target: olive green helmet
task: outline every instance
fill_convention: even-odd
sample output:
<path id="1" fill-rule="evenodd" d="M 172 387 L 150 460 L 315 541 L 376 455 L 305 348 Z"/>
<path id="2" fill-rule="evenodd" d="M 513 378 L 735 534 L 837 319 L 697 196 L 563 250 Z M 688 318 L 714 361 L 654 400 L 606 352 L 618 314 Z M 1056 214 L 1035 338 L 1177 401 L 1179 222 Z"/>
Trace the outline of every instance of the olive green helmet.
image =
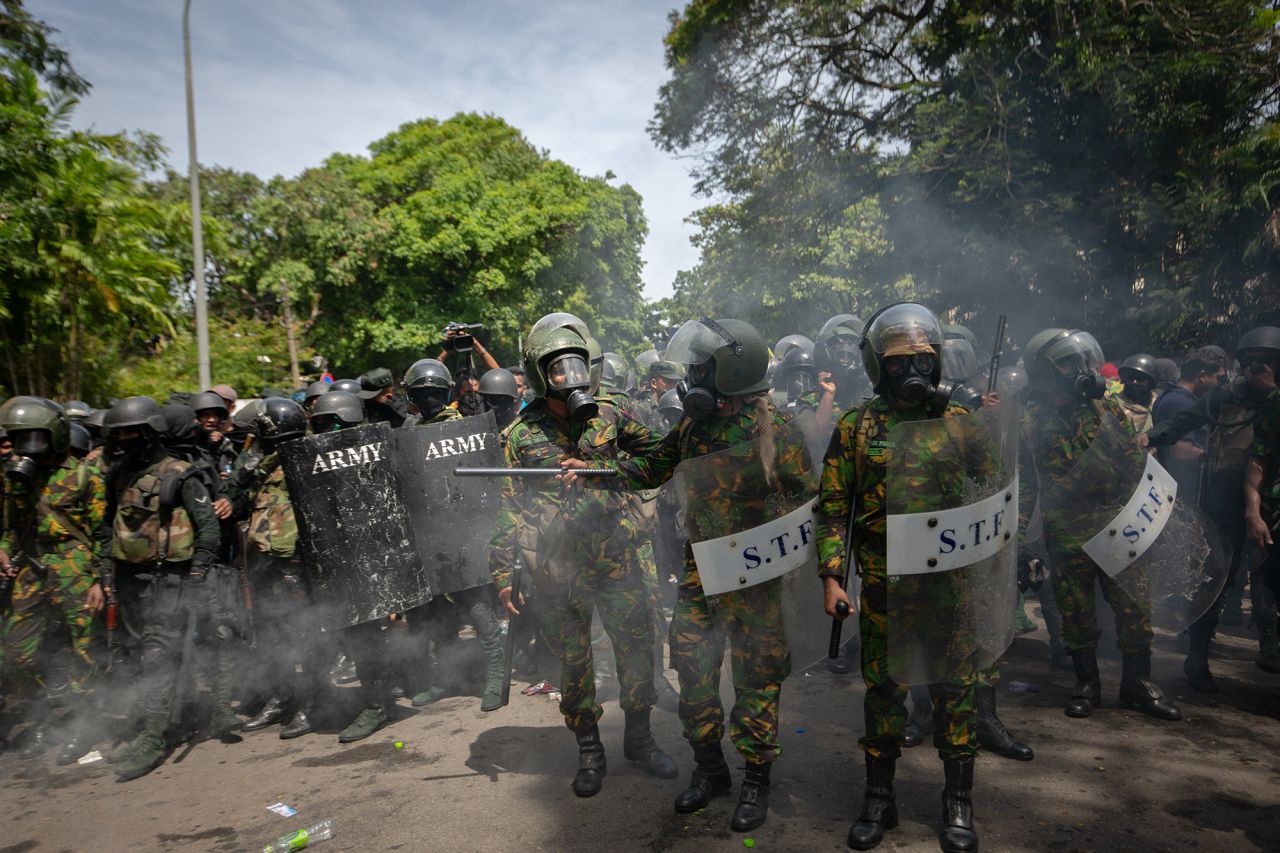
<path id="1" fill-rule="evenodd" d="M 588 344 L 573 328 L 566 327 L 535 329 L 526 340 L 522 356 L 527 386 L 537 398 L 546 398 L 549 386 L 546 374 L 546 366 L 550 357 L 558 353 L 572 351 L 578 352 L 589 364 L 591 354 Z M 590 368 L 590 392 L 593 396 L 599 388 L 600 370 L 603 366 L 603 358 L 598 368 L 594 363 Z"/>
<path id="2" fill-rule="evenodd" d="M 69 446 L 70 424 L 62 408 L 52 401 L 32 396 L 17 396 L 5 402 L 0 408 L 0 426 L 7 432 L 16 453 L 26 456 L 32 456 L 48 450 L 58 453 L 65 453 Z M 48 432 L 47 446 L 41 447 L 47 440 L 34 434 L 36 430 Z"/>
<path id="3" fill-rule="evenodd" d="M 725 397 L 746 395 L 769 390 L 768 370 L 770 358 L 768 345 L 758 331 L 749 323 L 735 319 L 713 320 L 703 318 L 685 323 L 673 336 L 664 354 L 664 360 L 673 361 L 692 367 L 715 360 L 714 387 L 716 392 Z M 687 375 L 691 377 L 695 371 L 687 371 Z"/>
<path id="4" fill-rule="evenodd" d="M 565 312 L 557 312 L 543 316 L 535 323 L 530 332 L 531 339 L 538 332 L 567 328 L 573 330 L 586 344 L 588 356 L 588 363 L 591 375 L 593 395 L 599 387 L 604 363 L 602 350 L 598 342 L 591 334 L 585 322 L 576 316 Z"/>

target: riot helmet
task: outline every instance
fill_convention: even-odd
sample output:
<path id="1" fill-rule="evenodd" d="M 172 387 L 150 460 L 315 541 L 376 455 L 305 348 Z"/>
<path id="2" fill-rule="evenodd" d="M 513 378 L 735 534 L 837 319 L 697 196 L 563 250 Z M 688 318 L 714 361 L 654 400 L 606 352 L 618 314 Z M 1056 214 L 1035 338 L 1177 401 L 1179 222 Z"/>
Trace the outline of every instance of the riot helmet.
<path id="1" fill-rule="evenodd" d="M 1247 331 L 1237 343 L 1235 355 L 1241 374 L 1247 378 L 1251 376 L 1265 376 L 1269 364 L 1272 369 L 1272 379 L 1280 379 L 1280 371 L 1276 368 L 1280 363 L 1280 328 L 1273 326 L 1261 326 Z"/>
<path id="2" fill-rule="evenodd" d="M 1099 371 L 1105 360 L 1100 346 L 1089 332 L 1072 329 L 1050 328 L 1037 333 L 1029 342 L 1024 352 L 1029 384 L 1038 390 L 1046 392 L 1056 390 L 1066 396 L 1083 400 L 1100 399 L 1106 394 L 1106 383 Z"/>
<path id="3" fill-rule="evenodd" d="M 162 440 L 163 444 L 170 449 L 179 450 L 186 450 L 193 449 L 196 437 L 197 424 L 196 413 L 191 406 L 179 403 L 169 403 L 160 408 L 166 422 L 166 433 Z"/>
<path id="4" fill-rule="evenodd" d="M 68 421 L 75 422 L 80 422 L 91 415 L 94 409 L 85 402 L 78 400 L 71 400 L 62 406 Z"/>
<path id="5" fill-rule="evenodd" d="M 424 419 L 431 419 L 441 412 L 448 403 L 453 383 L 453 377 L 446 365 L 434 358 L 415 361 L 405 373 L 402 382 L 407 395 Z"/>
<path id="6" fill-rule="evenodd" d="M 264 402 L 261 398 L 241 401 L 232 415 L 231 420 L 236 431 L 246 433 L 254 430 L 256 417 Z"/>
<path id="7" fill-rule="evenodd" d="M 813 353 L 801 345 L 796 345 L 788 348 L 780 367 L 780 376 L 777 385 L 786 392 L 788 402 L 793 402 L 816 387 L 818 382 L 818 373 Z"/>
<path id="8" fill-rule="evenodd" d="M 1118 369 L 1119 378 L 1124 387 L 1121 395 L 1128 401 L 1142 405 L 1149 405 L 1159 382 L 1159 369 L 1155 358 L 1147 354 L 1135 354 L 1126 359 Z"/>
<path id="9" fill-rule="evenodd" d="M 775 358 L 781 361 L 785 361 L 786 355 L 792 347 L 798 346 L 803 348 L 812 355 L 814 352 L 815 346 L 814 341 L 802 334 L 789 334 L 779 339 L 773 349 L 773 354 Z"/>
<path id="10" fill-rule="evenodd" d="M 254 426 L 265 451 L 269 453 L 285 441 L 306 435 L 307 417 L 302 407 L 293 400 L 279 397 L 269 397 L 263 401 L 254 419 Z"/>
<path id="11" fill-rule="evenodd" d="M 997 390 L 1001 395 L 1014 396 L 1018 395 L 1027 384 L 1027 378 L 1025 368 L 1021 360 L 1012 367 L 1001 367 L 997 375 Z"/>
<path id="12" fill-rule="evenodd" d="M 93 440 L 88 430 L 81 423 L 73 422 L 69 424 L 69 451 L 76 459 L 82 459 L 92 450 Z"/>
<path id="13" fill-rule="evenodd" d="M 969 382 L 977 377 L 977 356 L 973 346 L 965 337 L 958 336 L 950 337 L 951 333 L 945 331 L 941 354 L 942 368 L 942 377 L 949 381 L 960 384 Z"/>
<path id="14" fill-rule="evenodd" d="M 565 312 L 555 312 L 538 319 L 530 330 L 530 337 L 533 337 L 536 333 L 565 328 L 571 329 L 585 342 L 592 381 L 591 391 L 594 395 L 600 386 L 603 366 L 603 353 L 598 342 L 591 334 L 585 322 L 576 316 Z"/>
<path id="15" fill-rule="evenodd" d="M 327 393 L 330 389 L 332 383 L 323 380 L 319 380 L 308 385 L 304 394 L 303 404 L 305 409 L 310 410 L 315 400 L 322 395 Z"/>
<path id="16" fill-rule="evenodd" d="M 114 454 L 120 454 L 129 466 L 138 467 L 154 454 L 162 438 L 168 432 L 168 424 L 159 404 L 148 396 L 135 396 L 118 401 L 108 411 L 104 424 L 109 450 Z M 119 436 L 122 431 L 136 431 L 138 435 L 125 438 Z"/>
<path id="17" fill-rule="evenodd" d="M 627 360 L 622 356 L 613 352 L 604 352 L 602 357 L 606 365 L 612 366 L 613 382 L 609 383 L 605 382 L 603 371 L 601 378 L 601 385 L 609 387 L 619 391 L 630 391 L 632 373 Z"/>
<path id="18" fill-rule="evenodd" d="M 332 383 L 329 388 L 329 392 L 338 391 L 342 391 L 358 397 L 362 389 L 360 381 L 356 379 L 339 379 Z"/>
<path id="19" fill-rule="evenodd" d="M 961 339 L 967 341 L 972 349 L 977 352 L 978 348 L 978 344 L 976 336 L 968 327 L 960 324 L 943 324 L 944 341 L 952 339 Z"/>
<path id="20" fill-rule="evenodd" d="M 189 405 L 199 419 L 202 412 L 218 412 L 221 420 L 225 420 L 229 414 L 229 409 L 224 399 L 213 391 L 206 391 L 194 396 L 191 400 Z"/>
<path id="21" fill-rule="evenodd" d="M 673 389 L 664 393 L 659 400 L 658 405 L 659 412 L 666 422 L 669 428 L 673 428 L 684 416 L 684 407 L 678 389 Z"/>
<path id="22" fill-rule="evenodd" d="M 829 319 L 823 326 L 814 342 L 814 356 L 818 371 L 831 373 L 838 381 L 842 378 L 852 376 L 857 364 L 859 343 L 863 327 L 862 321 L 853 314 L 837 314 Z"/>
<path id="23" fill-rule="evenodd" d="M 656 349 L 651 348 L 639 354 L 635 359 L 636 368 L 640 376 L 651 376 L 652 366 L 656 363 L 661 360 L 661 356 Z"/>
<path id="24" fill-rule="evenodd" d="M 944 338 L 940 323 L 934 314 L 924 306 L 914 302 L 904 302 L 891 305 L 878 311 L 868 322 L 860 342 L 863 364 L 876 392 L 892 403 L 907 405 L 927 405 L 931 412 L 940 413 L 945 410 L 953 385 L 942 382 L 942 365 L 940 355 Z"/>
<path id="25" fill-rule="evenodd" d="M 515 376 L 509 371 L 503 368 L 489 369 L 481 378 L 478 391 L 488 410 L 493 411 L 499 427 L 505 427 L 514 417 L 521 398 Z"/>
<path id="26" fill-rule="evenodd" d="M 96 443 L 100 443 L 103 438 L 103 429 L 108 409 L 95 409 L 81 424 L 89 433 Z"/>
<path id="27" fill-rule="evenodd" d="M 524 367 L 528 384 L 538 397 L 554 399 L 564 403 L 571 419 L 584 421 L 595 417 L 599 407 L 592 395 L 596 388 L 589 363 L 589 354 L 586 342 L 568 326 L 541 330 L 530 335 L 525 345 Z"/>
<path id="28" fill-rule="evenodd" d="M 316 400 L 309 417 L 309 421 L 312 431 L 318 434 L 358 426 L 364 421 L 364 409 L 361 400 L 353 394 L 345 391 L 331 389 L 330 391 Z"/>
<path id="29" fill-rule="evenodd" d="M 686 378 L 677 386 L 686 416 L 698 421 L 710 418 L 730 397 L 744 396 L 769 390 L 768 368 L 769 358 L 768 346 L 757 330 L 748 323 L 736 319 L 714 320 L 704 317 L 696 321 L 688 321 L 677 330 L 664 353 L 664 359 L 681 363 L 686 366 Z"/>
<path id="30" fill-rule="evenodd" d="M 29 396 L 16 396 L 5 402 L 0 408 L 0 427 L 4 428 L 12 445 L 12 457 L 22 456 L 34 460 L 47 454 L 61 455 L 67 452 L 70 438 L 69 422 L 63 410 L 58 404 L 44 398 Z"/>

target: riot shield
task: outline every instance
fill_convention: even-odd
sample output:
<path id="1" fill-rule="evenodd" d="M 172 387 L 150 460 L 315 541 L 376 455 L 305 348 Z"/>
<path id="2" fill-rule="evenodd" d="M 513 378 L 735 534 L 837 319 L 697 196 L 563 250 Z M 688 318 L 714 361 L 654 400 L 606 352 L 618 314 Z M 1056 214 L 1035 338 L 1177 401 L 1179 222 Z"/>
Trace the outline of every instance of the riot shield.
<path id="1" fill-rule="evenodd" d="M 1114 417 L 1105 414 L 1091 445 L 1066 476 L 1047 488 L 1042 499 L 1046 540 L 1059 548 L 1080 548 L 1150 618 L 1153 625 L 1177 633 L 1207 611 L 1225 583 L 1230 556 L 1228 547 L 1210 547 L 1217 537 L 1212 525 L 1194 505 L 1194 496 L 1181 495 L 1172 476 L 1138 444 L 1132 432 Z"/>
<path id="2" fill-rule="evenodd" d="M 789 645 L 797 660 L 822 653 L 829 635 L 829 622 L 822 613 L 820 581 L 817 577 L 814 518 L 819 470 L 809 462 L 804 434 L 783 425 L 751 441 L 681 462 L 665 489 L 673 493 L 705 594 L 712 597 L 782 578 L 783 609 Z"/>
<path id="3" fill-rule="evenodd" d="M 402 497 L 408 509 L 413 540 L 433 595 L 447 594 L 492 583 L 488 567 L 489 546 L 498 513 L 501 478 L 455 477 L 452 472 L 455 467 L 494 467 L 503 464 L 492 411 L 481 415 L 394 430 L 391 441 L 391 454 Z"/>
<path id="4" fill-rule="evenodd" d="M 305 437 L 281 445 L 281 460 L 299 528 L 299 550 L 314 577 L 316 594 L 329 604 L 326 628 L 343 627 L 379 619 L 427 602 L 433 596 L 429 580 L 416 554 L 408 509 L 401 494 L 390 451 L 393 429 L 387 424 L 381 423 Z"/>
<path id="5" fill-rule="evenodd" d="M 885 493 L 887 548 L 887 651 L 890 676 L 900 684 L 928 684 L 968 675 L 992 665 L 1013 641 L 1016 576 L 1018 501 L 1017 464 L 1017 406 L 1008 404 L 963 415 L 898 423 L 887 432 Z"/>

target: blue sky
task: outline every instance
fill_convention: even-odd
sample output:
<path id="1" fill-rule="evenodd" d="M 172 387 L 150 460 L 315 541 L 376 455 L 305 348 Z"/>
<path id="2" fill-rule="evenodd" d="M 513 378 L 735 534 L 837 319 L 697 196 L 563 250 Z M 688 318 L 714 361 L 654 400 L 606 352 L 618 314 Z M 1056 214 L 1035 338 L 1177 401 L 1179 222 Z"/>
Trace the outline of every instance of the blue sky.
<path id="1" fill-rule="evenodd" d="M 634 0 L 451 3 L 432 0 L 192 0 L 192 44 L 200 160 L 262 175 L 294 175 L 336 151 L 364 154 L 367 145 L 408 120 L 429 116 L 444 118 L 460 111 L 492 112 L 522 130 L 533 144 L 590 176 L 612 171 L 642 194 L 651 232 L 644 250 L 646 296 L 668 296 L 675 273 L 697 261 L 684 218 L 700 205 L 683 161 L 658 151 L 644 132 L 664 73 L 661 47 L 671 3 Z M 187 169 L 181 38 L 182 0 L 27 0 L 28 11 L 56 27 L 77 68 L 95 87 L 78 110 L 76 124 L 105 131 L 142 128 L 161 135 L 176 169 Z"/>

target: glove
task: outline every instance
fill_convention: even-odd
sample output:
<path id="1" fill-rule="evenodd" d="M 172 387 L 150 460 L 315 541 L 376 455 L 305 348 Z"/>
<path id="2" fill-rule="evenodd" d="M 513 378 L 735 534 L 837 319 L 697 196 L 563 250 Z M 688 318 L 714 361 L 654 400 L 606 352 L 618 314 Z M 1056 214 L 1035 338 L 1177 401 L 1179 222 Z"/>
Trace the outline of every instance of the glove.
<path id="1" fill-rule="evenodd" d="M 1038 591 L 1048 575 L 1048 567 L 1039 557 L 1024 546 L 1019 546 L 1018 561 L 1018 576 L 1017 580 L 1019 591 L 1024 593 L 1030 590 Z"/>

